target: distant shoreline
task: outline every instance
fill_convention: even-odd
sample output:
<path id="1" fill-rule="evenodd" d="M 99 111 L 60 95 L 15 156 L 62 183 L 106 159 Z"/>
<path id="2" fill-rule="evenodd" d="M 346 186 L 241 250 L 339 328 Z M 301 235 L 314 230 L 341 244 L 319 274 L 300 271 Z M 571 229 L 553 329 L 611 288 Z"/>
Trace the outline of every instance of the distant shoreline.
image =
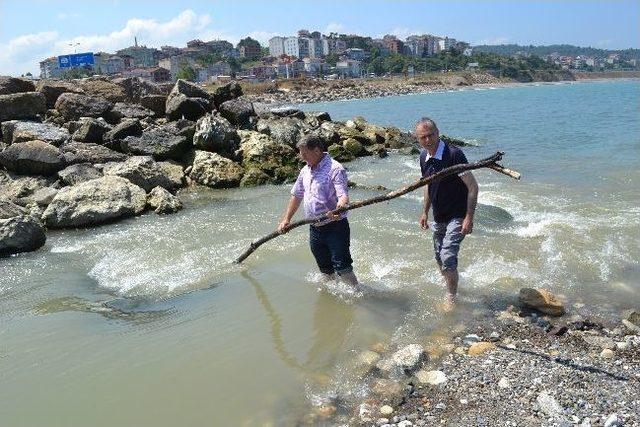
<path id="1" fill-rule="evenodd" d="M 438 74 L 408 78 L 401 77 L 339 80 L 305 80 L 277 81 L 273 83 L 243 84 L 247 99 L 254 102 L 271 106 L 352 100 L 404 95 L 465 90 L 477 88 L 524 86 L 546 84 L 574 83 L 593 81 L 603 81 L 623 79 L 640 79 L 640 71 L 627 71 L 625 72 L 591 72 L 567 73 L 566 77 L 553 80 L 536 80 L 529 82 L 521 82 L 511 79 L 497 78 L 486 73 L 457 73 L 438 75 Z"/>

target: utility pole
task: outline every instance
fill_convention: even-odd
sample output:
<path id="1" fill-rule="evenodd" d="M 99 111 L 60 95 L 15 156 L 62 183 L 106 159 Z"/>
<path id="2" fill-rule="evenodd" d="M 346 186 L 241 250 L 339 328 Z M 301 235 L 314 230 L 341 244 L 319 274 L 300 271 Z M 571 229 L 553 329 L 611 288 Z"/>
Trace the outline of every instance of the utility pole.
<path id="1" fill-rule="evenodd" d="M 77 51 L 76 47 L 80 45 L 80 43 L 78 42 L 74 43 L 70 43 L 67 45 L 75 47 L 74 48 L 74 54 L 78 53 L 77 52 Z"/>

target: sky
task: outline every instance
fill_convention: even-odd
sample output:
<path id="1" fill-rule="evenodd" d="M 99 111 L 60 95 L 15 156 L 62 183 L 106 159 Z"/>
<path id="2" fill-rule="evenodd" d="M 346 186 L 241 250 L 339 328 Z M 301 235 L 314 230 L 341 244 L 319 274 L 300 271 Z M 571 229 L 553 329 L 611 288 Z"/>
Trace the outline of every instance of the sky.
<path id="1" fill-rule="evenodd" d="M 0 75 L 39 74 L 38 62 L 48 57 L 77 52 L 111 52 L 132 45 L 136 36 L 139 44 L 154 47 L 165 45 L 183 46 L 191 39 L 211 40 L 223 38 L 234 43 L 249 35 L 267 46 L 268 39 L 276 35 L 295 35 L 299 29 L 317 30 L 323 33 L 335 32 L 380 37 L 386 34 L 394 34 L 401 38 L 414 34 L 431 34 L 450 37 L 476 45 L 512 43 L 530 45 L 568 44 L 609 49 L 640 48 L 640 0 L 448 0 L 397 1 L 373 0 L 271 0 L 267 1 L 249 0 L 224 1 L 186 0 L 177 1 L 121 0 L 0 0 Z"/>

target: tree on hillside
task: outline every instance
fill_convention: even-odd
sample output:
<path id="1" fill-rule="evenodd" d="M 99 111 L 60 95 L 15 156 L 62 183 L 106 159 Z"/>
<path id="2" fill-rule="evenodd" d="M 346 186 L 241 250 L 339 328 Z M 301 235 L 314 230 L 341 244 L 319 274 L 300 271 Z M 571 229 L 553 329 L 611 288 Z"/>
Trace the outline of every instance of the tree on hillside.
<path id="1" fill-rule="evenodd" d="M 182 63 L 184 64 L 181 64 L 180 68 L 176 74 L 176 78 L 178 79 L 182 79 L 190 81 L 195 81 L 196 79 L 196 72 L 191 66 L 186 63 Z"/>

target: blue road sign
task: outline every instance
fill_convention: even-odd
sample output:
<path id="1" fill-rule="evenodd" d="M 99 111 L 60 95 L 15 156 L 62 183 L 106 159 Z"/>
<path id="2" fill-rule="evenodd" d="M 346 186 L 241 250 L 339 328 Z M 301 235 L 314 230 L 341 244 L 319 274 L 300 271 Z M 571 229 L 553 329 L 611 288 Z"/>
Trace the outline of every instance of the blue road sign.
<path id="1" fill-rule="evenodd" d="M 90 66 L 95 65 L 94 58 L 92 51 L 87 53 L 84 53 L 68 55 L 64 55 L 58 56 L 58 60 L 59 68 L 68 68 Z"/>

